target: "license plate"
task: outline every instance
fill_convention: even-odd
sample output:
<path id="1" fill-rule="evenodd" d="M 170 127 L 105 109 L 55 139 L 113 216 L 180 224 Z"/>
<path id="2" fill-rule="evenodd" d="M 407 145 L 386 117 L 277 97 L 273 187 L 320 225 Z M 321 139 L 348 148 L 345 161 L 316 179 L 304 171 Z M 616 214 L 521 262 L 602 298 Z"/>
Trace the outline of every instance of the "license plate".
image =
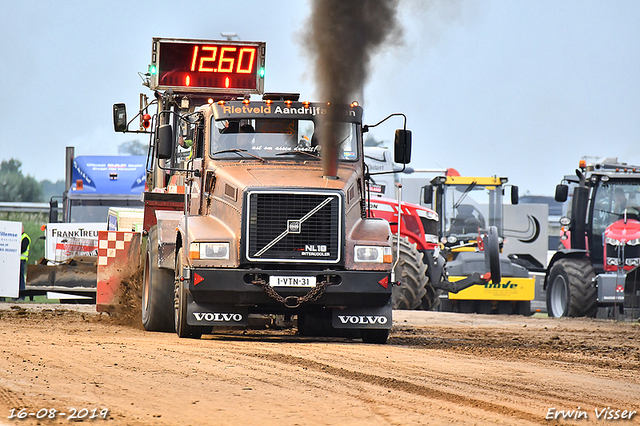
<path id="1" fill-rule="evenodd" d="M 313 276 L 309 277 L 282 276 L 281 276 L 270 276 L 269 281 L 270 286 L 275 287 L 316 287 L 316 277 Z"/>

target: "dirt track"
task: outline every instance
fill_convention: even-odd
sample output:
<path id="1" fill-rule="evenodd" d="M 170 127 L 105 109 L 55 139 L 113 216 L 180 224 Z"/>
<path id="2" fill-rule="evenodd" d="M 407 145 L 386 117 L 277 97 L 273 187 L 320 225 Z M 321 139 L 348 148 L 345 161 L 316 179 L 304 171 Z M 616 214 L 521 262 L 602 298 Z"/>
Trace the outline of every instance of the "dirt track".
<path id="1" fill-rule="evenodd" d="M 394 325 L 388 346 L 366 345 L 354 340 L 300 338 L 291 330 L 229 331 L 195 340 L 179 339 L 174 334 L 146 333 L 139 328 L 115 323 L 113 319 L 95 314 L 90 306 L 71 311 L 57 305 L 12 309 L 10 304 L 0 304 L 0 346 L 0 424 L 68 424 L 69 406 L 78 410 L 110 409 L 106 419 L 85 420 L 94 424 L 141 425 L 280 425 L 537 424 L 640 424 L 640 415 L 634 414 L 631 420 L 604 420 L 595 416 L 605 407 L 640 412 L 640 325 L 592 320 L 485 316 L 426 312 L 394 312 Z M 57 409 L 56 419 L 8 419 L 13 408 L 16 415 L 22 407 L 26 412 L 45 414 L 41 409 Z M 586 412 L 579 420 L 565 421 L 545 419 L 553 409 Z"/>

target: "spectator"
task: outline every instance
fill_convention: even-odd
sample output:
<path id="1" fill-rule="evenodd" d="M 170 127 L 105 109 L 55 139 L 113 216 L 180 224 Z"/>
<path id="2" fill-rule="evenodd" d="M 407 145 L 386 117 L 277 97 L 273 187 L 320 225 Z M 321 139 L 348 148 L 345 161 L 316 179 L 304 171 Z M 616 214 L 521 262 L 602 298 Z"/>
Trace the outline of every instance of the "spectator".
<path id="1" fill-rule="evenodd" d="M 29 250 L 31 242 L 30 237 L 24 231 L 24 226 L 22 226 L 21 248 L 20 265 L 20 278 L 19 291 L 22 292 L 26 289 L 26 265 L 29 255 Z M 19 300 L 24 300 L 24 296 L 21 295 Z"/>

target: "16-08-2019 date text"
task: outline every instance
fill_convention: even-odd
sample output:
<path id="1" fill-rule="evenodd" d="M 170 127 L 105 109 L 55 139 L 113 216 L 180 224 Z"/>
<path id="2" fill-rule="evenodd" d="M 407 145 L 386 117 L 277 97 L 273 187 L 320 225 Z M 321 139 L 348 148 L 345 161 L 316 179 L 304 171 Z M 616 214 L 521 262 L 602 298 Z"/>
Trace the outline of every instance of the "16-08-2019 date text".
<path id="1" fill-rule="evenodd" d="M 11 420 L 20 420 L 28 418 L 45 419 L 65 418 L 69 420 L 98 419 L 107 419 L 109 412 L 109 410 L 105 408 L 95 408 L 91 409 L 83 408 L 79 410 L 75 408 L 69 408 L 65 411 L 61 411 L 51 408 L 42 408 L 38 410 L 19 409 L 13 408 L 7 418 Z"/>

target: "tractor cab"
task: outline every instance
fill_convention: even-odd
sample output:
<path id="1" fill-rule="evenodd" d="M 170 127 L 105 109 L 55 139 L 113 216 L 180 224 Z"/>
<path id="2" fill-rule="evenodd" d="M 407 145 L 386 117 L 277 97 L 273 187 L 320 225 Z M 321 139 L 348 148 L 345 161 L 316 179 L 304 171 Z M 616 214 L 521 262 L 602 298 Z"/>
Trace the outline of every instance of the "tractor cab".
<path id="1" fill-rule="evenodd" d="M 506 177 L 478 177 L 440 176 L 433 179 L 430 184 L 424 190 L 424 203 L 433 205 L 440 218 L 439 227 L 439 234 L 442 244 L 451 248 L 475 247 L 477 239 L 489 226 L 496 226 L 501 243 L 504 235 L 503 220 L 503 205 L 504 185 L 508 182 Z M 517 205 L 518 199 L 517 186 L 512 189 L 512 203 Z"/>
<path id="2" fill-rule="evenodd" d="M 505 254 L 501 253 L 504 237 L 503 206 L 505 185 L 508 181 L 506 177 L 464 177 L 448 174 L 433 179 L 430 185 L 423 187 L 423 204 L 432 206 L 440 218 L 438 235 L 447 257 L 446 270 L 451 281 L 460 281 L 475 273 L 483 273 L 488 270 L 483 253 L 483 239 L 490 229 L 496 234 L 497 251 L 495 261 L 499 265 L 501 272 L 501 279 L 496 282 L 465 289 L 456 293 L 446 291 L 440 295 L 442 311 L 457 312 L 531 314 L 531 302 L 535 294 L 535 282 L 526 268 L 516 263 Z M 511 186 L 511 204 L 518 204 L 518 191 L 516 186 Z"/>
<path id="3" fill-rule="evenodd" d="M 630 220 L 637 221 L 640 210 L 640 177 L 639 168 L 618 163 L 612 159 L 607 159 L 611 161 L 581 166 L 578 175 L 565 177 L 565 183 L 557 186 L 556 193 L 556 200 L 565 202 L 568 198 L 568 185 L 574 188 L 572 200 L 567 210 L 567 215 L 561 219 L 563 226 L 560 237 L 564 248 L 569 250 L 574 249 L 587 250 L 592 263 L 596 270 L 606 269 L 605 258 L 606 231 L 621 219 L 625 225 Z M 578 234 L 585 234 L 584 239 L 577 238 Z M 615 229 L 621 228 L 616 224 Z M 570 237 L 575 233 L 575 238 Z"/>

